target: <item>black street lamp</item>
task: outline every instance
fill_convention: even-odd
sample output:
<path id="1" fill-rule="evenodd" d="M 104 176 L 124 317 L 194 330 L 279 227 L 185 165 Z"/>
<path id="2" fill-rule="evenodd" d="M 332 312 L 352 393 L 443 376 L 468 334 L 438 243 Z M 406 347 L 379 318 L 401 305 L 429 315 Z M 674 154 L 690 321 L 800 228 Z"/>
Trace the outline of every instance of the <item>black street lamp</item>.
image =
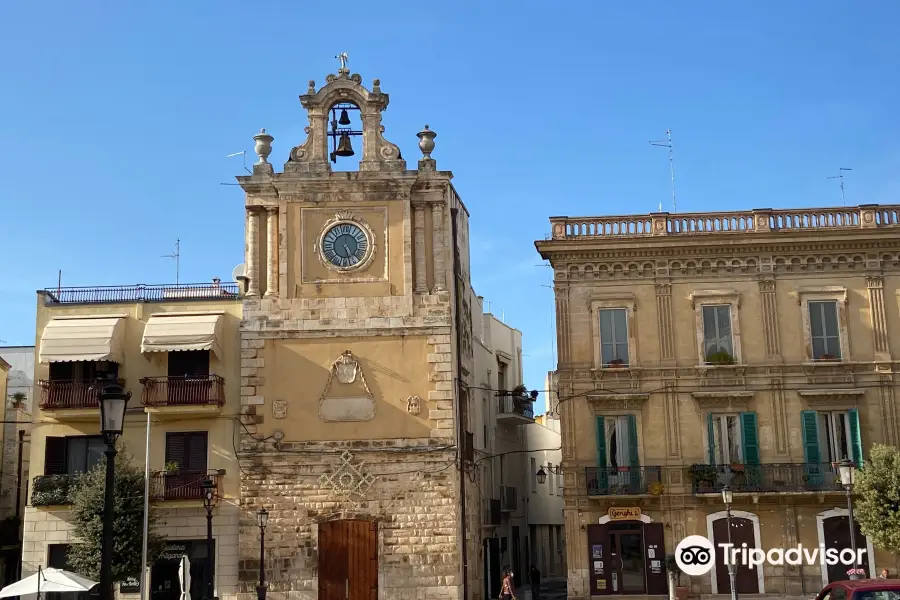
<path id="1" fill-rule="evenodd" d="M 213 510 L 216 490 L 214 482 L 210 479 L 207 479 L 202 482 L 201 486 L 203 490 L 203 502 L 206 510 L 207 526 L 207 562 L 208 560 L 206 575 L 207 592 L 205 598 L 208 600 L 214 600 L 213 575 L 214 562 L 213 549 L 213 539 L 212 526 Z"/>
<path id="2" fill-rule="evenodd" d="M 841 482 L 845 489 L 848 509 L 848 521 L 850 533 L 851 547 L 853 554 L 853 564 L 850 579 L 855 580 L 860 578 L 857 572 L 858 567 L 857 558 L 857 551 L 855 533 L 855 529 L 853 517 L 852 490 L 854 484 L 855 466 L 852 460 L 846 459 L 841 461 L 838 465 Z"/>
<path id="3" fill-rule="evenodd" d="M 258 600 L 266 600 L 267 591 L 265 577 L 265 545 L 264 541 L 265 537 L 265 531 L 268 519 L 268 511 L 264 508 L 257 512 L 258 524 L 260 531 L 260 551 L 259 574 L 259 584 L 257 587 L 257 592 Z"/>
<path id="4" fill-rule="evenodd" d="M 103 381 L 98 381 L 99 393 L 99 399 L 101 419 L 101 431 L 107 444 L 106 455 L 106 469 L 102 532 L 101 560 L 99 594 L 100 600 L 114 600 L 114 595 L 112 573 L 114 508 L 116 442 L 123 430 L 125 413 L 131 393 L 126 391 L 113 378 Z"/>
<path id="5" fill-rule="evenodd" d="M 541 467 L 536 474 L 537 480 L 539 484 L 543 484 L 545 483 L 547 478 L 547 474 L 543 467 Z"/>
<path id="6" fill-rule="evenodd" d="M 730 552 L 732 544 L 732 521 L 731 506 L 733 502 L 733 492 L 729 486 L 722 487 L 722 497 L 726 507 L 726 511 L 727 527 L 728 531 L 727 538 Z M 729 577 L 731 598 L 733 600 L 737 600 L 738 596 L 736 588 L 736 567 L 733 561 L 727 559 L 727 568 Z"/>

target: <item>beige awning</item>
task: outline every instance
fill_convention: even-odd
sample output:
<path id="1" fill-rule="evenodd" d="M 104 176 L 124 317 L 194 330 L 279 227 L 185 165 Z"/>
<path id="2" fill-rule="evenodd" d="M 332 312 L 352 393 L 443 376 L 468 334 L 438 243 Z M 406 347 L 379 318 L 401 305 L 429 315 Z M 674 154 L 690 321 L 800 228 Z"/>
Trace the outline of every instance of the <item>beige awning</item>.
<path id="1" fill-rule="evenodd" d="M 109 361 L 122 364 L 123 360 L 124 315 L 104 315 L 106 316 L 56 317 L 47 323 L 41 337 L 39 361 L 43 363 L 81 361 Z"/>
<path id="2" fill-rule="evenodd" d="M 212 314 L 199 314 L 193 313 L 173 314 L 152 315 L 145 326 L 141 347 L 141 352 L 168 352 L 192 350 L 209 350 L 217 356 L 221 356 L 220 341 L 222 337 L 222 313 Z"/>

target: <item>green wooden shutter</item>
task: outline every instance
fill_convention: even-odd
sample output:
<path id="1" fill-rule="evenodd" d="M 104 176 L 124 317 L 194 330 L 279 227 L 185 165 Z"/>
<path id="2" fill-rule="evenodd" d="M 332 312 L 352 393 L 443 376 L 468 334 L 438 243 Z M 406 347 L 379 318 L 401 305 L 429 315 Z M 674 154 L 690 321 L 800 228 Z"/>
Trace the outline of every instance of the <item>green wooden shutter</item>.
<path id="1" fill-rule="evenodd" d="M 806 410 L 801 412 L 801 430 L 808 481 L 808 485 L 813 486 L 818 486 L 822 484 L 822 477 L 821 456 L 818 440 L 818 416 L 817 411 L 811 410 Z"/>
<path id="2" fill-rule="evenodd" d="M 605 434 L 605 425 L 603 416 L 596 416 L 596 434 L 597 456 L 597 476 L 600 493 L 605 494 L 608 489 L 608 479 L 607 458 Z"/>
<path id="3" fill-rule="evenodd" d="M 638 439 L 636 421 L 635 415 L 627 415 L 627 421 L 628 437 L 629 444 L 628 448 L 629 452 L 629 464 L 631 468 L 629 474 L 629 488 L 636 491 L 642 487 L 642 480 L 639 455 L 638 450 Z"/>
<path id="4" fill-rule="evenodd" d="M 750 465 L 758 465 L 760 460 L 757 427 L 757 414 L 754 412 L 742 412 L 740 416 L 742 427 L 742 439 L 744 463 Z"/>
<path id="5" fill-rule="evenodd" d="M 708 412 L 707 417 L 708 443 L 708 462 L 711 466 L 716 464 L 716 455 L 715 440 L 713 420 L 713 414 Z"/>
<path id="6" fill-rule="evenodd" d="M 851 459 L 857 466 L 861 466 L 863 461 L 860 426 L 859 422 L 858 409 L 848 409 L 848 415 L 851 450 Z"/>

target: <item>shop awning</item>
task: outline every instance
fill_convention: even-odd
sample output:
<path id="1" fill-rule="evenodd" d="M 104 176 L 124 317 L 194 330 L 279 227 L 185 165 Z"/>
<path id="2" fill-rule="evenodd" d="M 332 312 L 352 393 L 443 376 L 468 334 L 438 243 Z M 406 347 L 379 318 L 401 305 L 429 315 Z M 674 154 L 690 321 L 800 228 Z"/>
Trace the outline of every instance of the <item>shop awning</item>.
<path id="1" fill-rule="evenodd" d="M 39 361 L 43 363 L 82 361 L 108 361 L 123 364 L 124 315 L 105 315 L 103 316 L 56 317 L 47 323 L 41 337 Z"/>
<path id="2" fill-rule="evenodd" d="M 222 337 L 222 323 L 223 313 L 206 314 L 188 313 L 152 315 L 145 326 L 141 347 L 141 352 L 170 352 L 192 350 L 209 350 L 217 356 L 221 356 L 220 341 Z"/>

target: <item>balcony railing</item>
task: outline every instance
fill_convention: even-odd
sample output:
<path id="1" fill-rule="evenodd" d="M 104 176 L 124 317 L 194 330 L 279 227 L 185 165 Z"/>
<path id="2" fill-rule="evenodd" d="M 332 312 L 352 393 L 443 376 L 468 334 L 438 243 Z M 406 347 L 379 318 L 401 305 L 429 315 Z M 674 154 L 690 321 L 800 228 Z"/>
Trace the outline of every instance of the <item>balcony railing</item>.
<path id="1" fill-rule="evenodd" d="M 629 495 L 660 495 L 664 490 L 661 466 L 626 466 L 625 467 L 587 468 L 584 472 L 588 496 Z"/>
<path id="2" fill-rule="evenodd" d="M 500 525 L 501 521 L 501 500 L 492 498 L 484 500 L 483 517 L 483 524 L 486 526 L 491 526 Z"/>
<path id="3" fill-rule="evenodd" d="M 528 395 L 502 395 L 498 397 L 498 417 L 502 418 L 510 416 L 528 420 L 534 420 L 534 400 Z"/>
<path id="4" fill-rule="evenodd" d="M 725 485 L 729 485 L 734 492 L 799 492 L 842 491 L 838 470 L 830 463 L 817 464 L 799 463 L 770 464 L 694 465 L 689 469 L 693 490 L 695 494 L 712 493 L 719 493 Z"/>
<path id="5" fill-rule="evenodd" d="M 37 383 L 41 389 L 40 409 L 47 410 L 98 408 L 100 387 L 94 382 L 67 380 L 41 380 Z M 125 385 L 124 380 L 119 379 L 118 384 Z"/>
<path id="6" fill-rule="evenodd" d="M 139 380 L 143 386 L 142 401 L 145 406 L 184 406 L 223 405 L 225 400 L 224 391 L 224 379 L 216 374 L 202 377 L 175 376 L 159 377 L 147 377 Z"/>
<path id="7" fill-rule="evenodd" d="M 50 304 L 92 304 L 136 302 L 153 302 L 177 300 L 196 300 L 230 298 L 238 298 L 238 283 L 229 283 L 215 282 L 211 283 L 148 285 L 93 287 L 56 287 L 43 290 Z"/>
<path id="8" fill-rule="evenodd" d="M 518 505 L 517 488 L 512 486 L 503 486 L 501 489 L 501 510 L 505 512 L 512 512 L 518 510 Z"/>
<path id="9" fill-rule="evenodd" d="M 44 475 L 34 477 L 31 492 L 31 502 L 32 506 L 66 505 L 70 503 L 70 490 L 77 476 L 75 475 L 59 474 L 61 475 Z"/>
<path id="10" fill-rule="evenodd" d="M 195 500 L 203 500 L 205 492 L 202 486 L 204 480 L 208 479 L 212 481 L 218 494 L 218 490 L 221 476 L 219 471 L 207 471 L 176 471 L 172 472 L 160 471 L 153 473 L 151 484 L 151 496 L 153 500 L 168 501 Z"/>
<path id="11" fill-rule="evenodd" d="M 900 226 L 900 205 L 864 205 L 856 207 L 842 207 L 780 210 L 760 209 L 741 211 L 672 214 L 660 213 L 599 217 L 551 217 L 552 239 L 645 237 L 673 235 L 740 234 L 764 233 L 895 227 Z"/>

